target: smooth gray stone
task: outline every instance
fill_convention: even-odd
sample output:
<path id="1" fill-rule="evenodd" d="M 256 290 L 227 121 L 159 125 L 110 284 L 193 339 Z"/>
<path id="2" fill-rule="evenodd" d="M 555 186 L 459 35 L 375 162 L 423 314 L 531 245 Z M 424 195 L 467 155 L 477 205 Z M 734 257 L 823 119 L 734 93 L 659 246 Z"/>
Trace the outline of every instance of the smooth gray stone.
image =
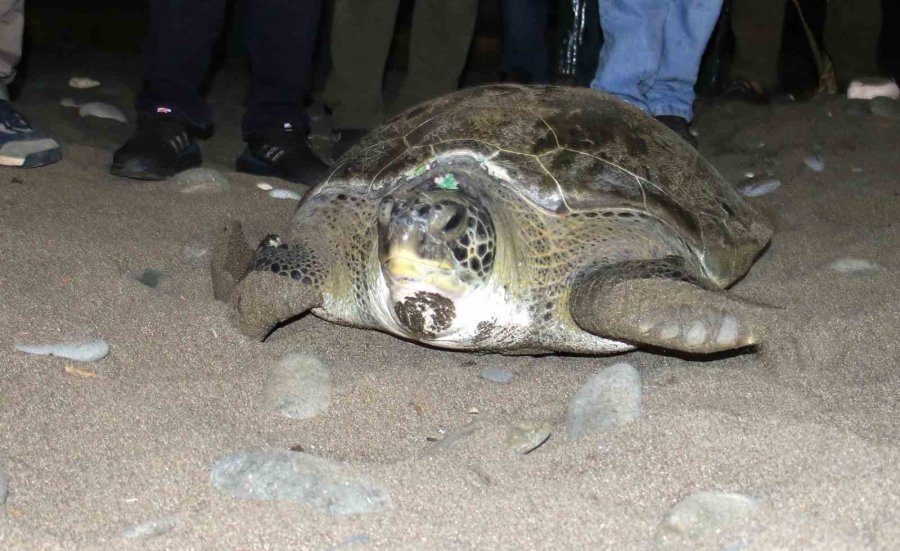
<path id="1" fill-rule="evenodd" d="M 492 382 L 503 384 L 509 383 L 513 378 L 513 373 L 502 368 L 490 367 L 485 367 L 481 372 L 481 377 Z"/>
<path id="2" fill-rule="evenodd" d="M 523 422 L 510 425 L 507 436 L 506 443 L 509 448 L 515 453 L 519 455 L 524 455 L 529 453 L 540 446 L 550 438 L 551 434 L 551 428 L 549 423 L 541 421 L 534 421 L 530 422 Z"/>
<path id="3" fill-rule="evenodd" d="M 213 468 L 211 473 L 213 485 L 221 491 L 238 498 L 266 500 L 283 500 L 307 504 L 330 514 L 339 515 L 380 511 L 390 506 L 390 499 L 385 490 L 365 477 L 351 472 L 342 465 L 304 453 L 284 450 L 255 450 L 239 453 L 220 459 Z"/>
<path id="4" fill-rule="evenodd" d="M 176 175 L 174 179 L 181 193 L 193 194 L 204 193 L 218 193 L 230 189 L 231 185 L 230 181 L 218 170 L 202 167 L 196 167 L 181 172 Z"/>
<path id="5" fill-rule="evenodd" d="M 51 343 L 45 344 L 16 344 L 14 349 L 23 352 L 40 355 L 50 355 L 69 359 L 77 361 L 88 362 L 96 361 L 105 357 L 109 352 L 109 345 L 103 340 L 96 340 L 92 341 Z"/>
<path id="6" fill-rule="evenodd" d="M 127 538 L 133 538 L 137 539 L 150 538 L 166 534 L 175 528 L 179 522 L 178 518 L 173 516 L 164 518 L 147 521 L 130 527 L 123 532 L 123 536 Z"/>
<path id="7" fill-rule="evenodd" d="M 842 257 L 831 262 L 828 266 L 831 269 L 842 273 L 849 274 L 869 273 L 881 270 L 881 266 L 876 263 L 863 259 L 848 257 Z"/>
<path id="8" fill-rule="evenodd" d="M 576 438 L 591 432 L 609 430 L 637 419 L 642 415 L 642 392 L 640 376 L 635 368 L 626 363 L 619 363 L 601 370 L 589 378 L 572 399 L 569 404 L 566 425 L 567 434 Z"/>
<path id="9" fill-rule="evenodd" d="M 9 490 L 9 481 L 10 481 L 8 473 L 4 470 L 0 469 L 0 505 L 5 504 L 8 496 Z"/>
<path id="10" fill-rule="evenodd" d="M 738 524 L 750 520 L 759 508 L 759 503 L 754 499 L 741 494 L 718 492 L 698 492 L 683 499 L 670 509 L 659 527 L 656 538 L 657 548 L 662 549 L 692 549 L 704 544 L 714 543 L 711 539 L 721 537 L 722 533 Z"/>
<path id="11" fill-rule="evenodd" d="M 815 172 L 822 172 L 825 167 L 824 161 L 822 160 L 820 156 L 812 154 L 805 157 L 803 161 L 807 167 Z"/>
<path id="12" fill-rule="evenodd" d="M 297 353 L 285 356 L 272 368 L 267 378 L 263 391 L 263 407 L 280 415 L 295 419 L 307 419 L 315 416 L 329 408 L 332 396 L 332 385 L 330 369 L 315 357 Z"/>
<path id="13" fill-rule="evenodd" d="M 448 450 L 460 442 L 484 428 L 482 421 L 475 420 L 457 429 L 448 432 L 444 438 L 438 441 L 428 448 L 424 450 L 423 455 L 425 457 L 438 455 Z"/>

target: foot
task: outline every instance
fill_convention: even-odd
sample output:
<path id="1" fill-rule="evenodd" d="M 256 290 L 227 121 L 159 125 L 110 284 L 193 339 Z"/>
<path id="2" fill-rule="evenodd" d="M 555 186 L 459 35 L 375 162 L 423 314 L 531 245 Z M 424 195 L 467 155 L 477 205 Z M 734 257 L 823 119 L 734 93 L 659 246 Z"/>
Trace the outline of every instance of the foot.
<path id="1" fill-rule="evenodd" d="M 155 115 L 139 122 L 136 132 L 114 154 L 110 171 L 113 175 L 142 180 L 165 180 L 184 170 L 199 166 L 202 161 L 200 149 L 188 127 L 178 117 L 171 115 Z"/>
<path id="2" fill-rule="evenodd" d="M 35 131 L 23 116 L 17 112 L 9 101 L 0 100 L 0 165 L 14 167 L 31 168 L 54 163 L 60 160 L 62 155 L 59 145 L 55 140 Z"/>
<path id="3" fill-rule="evenodd" d="M 676 133 L 690 145 L 696 149 L 698 145 L 696 138 L 691 133 L 689 129 L 689 124 L 687 120 L 681 117 L 668 115 L 661 115 L 654 117 L 660 122 Z"/>
<path id="4" fill-rule="evenodd" d="M 362 129 L 338 129 L 337 131 L 340 135 L 339 140 L 333 145 L 332 157 L 336 160 L 342 156 L 362 139 L 369 131 Z"/>
<path id="5" fill-rule="evenodd" d="M 272 176 L 295 182 L 310 184 L 315 183 L 328 173 L 328 167 L 311 149 L 304 132 L 297 131 L 286 127 L 250 137 L 247 141 L 247 146 L 244 152 L 236 161 L 236 170 L 257 175 Z"/>

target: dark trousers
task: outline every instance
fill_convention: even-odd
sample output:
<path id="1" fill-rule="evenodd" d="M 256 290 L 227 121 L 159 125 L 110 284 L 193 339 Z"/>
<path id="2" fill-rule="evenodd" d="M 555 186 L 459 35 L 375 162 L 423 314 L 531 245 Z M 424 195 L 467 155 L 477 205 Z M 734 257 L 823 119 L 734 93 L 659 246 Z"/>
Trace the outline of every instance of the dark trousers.
<path id="1" fill-rule="evenodd" d="M 311 71 L 322 0 L 247 0 L 244 12 L 239 19 L 245 26 L 251 65 L 251 84 L 243 121 L 244 137 L 289 123 L 297 130 L 308 131 L 309 123 L 303 104 L 310 90 Z M 227 0 L 152 0 L 150 25 L 144 48 L 144 87 L 136 102 L 137 112 L 143 116 L 154 113 L 160 106 L 171 109 L 199 129 L 208 129 L 212 124 L 211 110 L 199 93 L 200 85 L 209 67 L 212 52 L 222 29 Z"/>
<path id="2" fill-rule="evenodd" d="M 518 82 L 540 84 L 549 82 L 549 53 L 546 40 L 549 0 L 503 0 L 503 39 L 501 68 L 507 79 Z"/>

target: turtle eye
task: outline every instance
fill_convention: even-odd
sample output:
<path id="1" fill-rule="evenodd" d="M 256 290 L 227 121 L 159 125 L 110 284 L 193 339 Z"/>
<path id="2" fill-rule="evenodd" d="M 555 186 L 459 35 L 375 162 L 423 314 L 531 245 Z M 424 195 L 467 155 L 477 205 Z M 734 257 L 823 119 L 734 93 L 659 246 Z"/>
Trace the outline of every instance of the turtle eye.
<path id="1" fill-rule="evenodd" d="M 456 212 L 451 217 L 446 223 L 443 228 L 443 232 L 451 232 L 460 226 L 463 220 L 463 216 L 461 212 Z"/>

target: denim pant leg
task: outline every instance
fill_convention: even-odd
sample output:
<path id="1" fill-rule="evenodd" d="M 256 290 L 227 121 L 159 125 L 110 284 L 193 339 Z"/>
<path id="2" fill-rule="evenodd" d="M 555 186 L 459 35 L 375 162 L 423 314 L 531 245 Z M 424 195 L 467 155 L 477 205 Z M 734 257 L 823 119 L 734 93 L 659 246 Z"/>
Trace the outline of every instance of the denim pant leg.
<path id="1" fill-rule="evenodd" d="M 502 0 L 503 37 L 501 70 L 508 75 L 523 80 L 527 83 L 540 84 L 549 82 L 549 52 L 546 40 L 548 13 L 548 0 Z"/>
<path id="2" fill-rule="evenodd" d="M 251 84 L 243 122 L 243 136 L 247 137 L 289 124 L 298 132 L 308 132 L 309 121 L 305 108 L 305 102 L 310 91 L 312 66 L 322 4 L 322 0 L 252 0 L 247 3 L 248 44 L 251 61 Z"/>
<path id="3" fill-rule="evenodd" d="M 604 40 L 600 53 L 596 75 L 591 84 L 591 88 L 612 94 L 644 110 L 649 112 L 646 95 L 657 75 L 663 51 L 664 29 L 666 18 L 672 0 L 598 0 L 601 24 Z"/>
<path id="4" fill-rule="evenodd" d="M 689 121 L 693 119 L 694 86 L 696 82 L 702 56 L 719 16 L 723 0 L 674 0 L 666 19 L 662 59 L 655 79 L 647 94 L 647 102 L 652 116 L 671 115 L 681 117 Z"/>
<path id="5" fill-rule="evenodd" d="M 151 114 L 161 107 L 170 109 L 181 116 L 190 124 L 199 128 L 209 128 L 212 122 L 210 109 L 199 93 L 200 84 L 208 69 L 212 50 L 220 34 L 225 14 L 226 0 L 152 0 L 151 4 L 149 29 L 144 43 L 144 87 L 136 101 L 136 108 L 140 116 Z"/>

